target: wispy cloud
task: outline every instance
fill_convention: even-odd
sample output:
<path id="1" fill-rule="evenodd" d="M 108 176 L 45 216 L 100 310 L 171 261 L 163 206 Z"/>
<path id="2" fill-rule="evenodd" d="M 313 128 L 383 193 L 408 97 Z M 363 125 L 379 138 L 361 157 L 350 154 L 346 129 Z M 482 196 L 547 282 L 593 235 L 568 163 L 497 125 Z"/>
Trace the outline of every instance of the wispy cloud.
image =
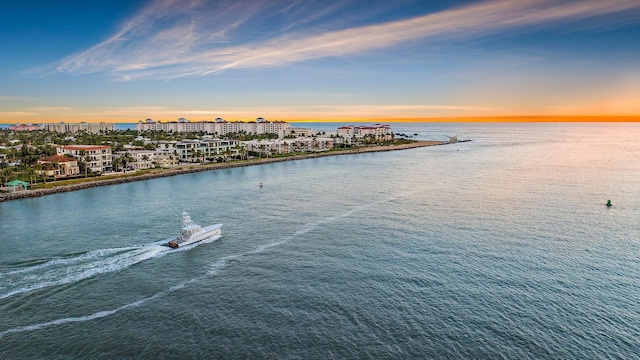
<path id="1" fill-rule="evenodd" d="M 34 114 L 33 112 L 19 111 L 11 111 L 9 112 L 0 112 L 0 119 L 4 118 L 15 117 L 23 117 L 35 115 Z"/>
<path id="2" fill-rule="evenodd" d="M 195 116 L 199 118 L 212 118 L 231 113 L 232 111 L 221 109 L 204 109 L 188 110 L 159 106 L 144 106 L 140 107 L 122 107 L 102 110 L 101 113 L 107 116 L 123 116 L 163 118 L 167 118 L 176 119 L 180 117 L 184 117 Z"/>
<path id="3" fill-rule="evenodd" d="M 0 95 L 0 101 L 13 101 L 22 99 L 22 97 L 14 96 L 6 96 Z"/>
<path id="4" fill-rule="evenodd" d="M 325 7 L 322 13 L 318 2 L 312 0 L 240 1 L 227 0 L 213 3 L 203 0 L 157 0 L 124 23 L 115 35 L 87 50 L 64 59 L 55 65 L 55 71 L 75 74 L 106 73 L 122 80 L 149 79 L 170 79 L 179 77 L 208 75 L 230 69 L 243 69 L 273 67 L 320 58 L 362 55 L 396 47 L 473 38 L 513 30 L 573 22 L 625 12 L 627 18 L 631 10 L 637 17 L 640 4 L 637 0 L 587 0 L 571 1 L 549 0 L 506 0 L 488 1 L 406 19 L 348 28 L 334 21 L 331 26 L 321 26 L 323 19 L 341 14 L 341 6 Z"/>
<path id="5" fill-rule="evenodd" d="M 38 107 L 28 108 L 27 110 L 35 112 L 62 112 L 71 111 L 74 109 L 70 107 L 52 106 L 54 107 Z"/>
<path id="6" fill-rule="evenodd" d="M 321 93 L 305 92 L 301 92 L 293 93 L 295 92 L 288 93 L 284 92 L 280 93 L 269 92 L 271 93 L 264 93 L 260 94 L 263 96 L 284 97 L 288 98 L 295 97 L 300 97 L 323 98 L 340 98 L 351 97 L 355 96 L 354 94 L 344 93 Z"/>

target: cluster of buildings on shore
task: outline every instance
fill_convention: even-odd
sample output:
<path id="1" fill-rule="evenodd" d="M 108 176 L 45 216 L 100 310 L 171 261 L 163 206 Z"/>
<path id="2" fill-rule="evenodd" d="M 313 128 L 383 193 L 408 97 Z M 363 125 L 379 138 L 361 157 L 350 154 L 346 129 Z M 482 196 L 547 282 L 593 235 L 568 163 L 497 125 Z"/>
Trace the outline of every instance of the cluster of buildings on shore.
<path id="1" fill-rule="evenodd" d="M 207 134 L 199 138 L 177 141 L 156 141 L 140 136 L 136 140 L 144 142 L 144 148 L 137 148 L 130 145 L 125 145 L 126 151 L 112 152 L 111 146 L 103 145 L 60 145 L 56 147 L 57 154 L 38 160 L 38 172 L 47 176 L 57 178 L 80 177 L 79 161 L 85 162 L 87 169 L 94 173 L 106 174 L 124 169 L 138 170 L 159 167 L 168 168 L 177 166 L 181 163 L 203 163 L 225 161 L 231 158 L 266 157 L 296 153 L 329 151 L 335 147 L 343 147 L 361 144 L 365 139 L 369 141 L 387 141 L 393 138 L 390 126 L 378 124 L 371 126 L 343 126 L 328 135 L 308 128 L 294 128 L 288 123 L 281 121 L 271 122 L 261 118 L 251 122 L 228 122 L 219 118 L 214 121 L 191 122 L 183 118 L 173 122 L 162 122 L 149 119 L 137 123 L 136 127 L 139 132 L 151 131 L 182 132 L 202 132 Z M 60 124 L 47 124 L 47 130 L 66 133 L 89 132 L 98 132 L 113 129 L 113 124 L 98 123 Z M 262 134 L 276 134 L 278 138 L 244 141 L 226 138 L 223 136 L 231 133 Z M 44 130 L 43 128 L 27 129 L 14 127 L 14 131 Z"/>
<path id="2" fill-rule="evenodd" d="M 151 130 L 155 131 L 176 132 L 180 133 L 189 132 L 202 132 L 221 136 L 231 133 L 264 134 L 275 134 L 279 137 L 285 137 L 291 132 L 291 125 L 283 121 L 268 121 L 263 118 L 258 118 L 254 121 L 245 122 L 243 121 L 227 121 L 219 117 L 213 121 L 206 121 L 192 122 L 186 118 L 181 118 L 176 121 L 165 122 L 148 119 L 144 121 L 139 121 L 136 125 L 137 131 L 147 131 Z"/>
<path id="3" fill-rule="evenodd" d="M 75 123 L 68 123 L 60 122 L 58 123 L 28 124 L 19 124 L 11 125 L 8 129 L 15 131 L 29 131 L 44 130 L 53 132 L 75 134 L 81 132 L 85 132 L 91 134 L 96 134 L 103 132 L 114 130 L 114 124 L 101 122 L 99 123 L 89 123 L 85 122 Z"/>

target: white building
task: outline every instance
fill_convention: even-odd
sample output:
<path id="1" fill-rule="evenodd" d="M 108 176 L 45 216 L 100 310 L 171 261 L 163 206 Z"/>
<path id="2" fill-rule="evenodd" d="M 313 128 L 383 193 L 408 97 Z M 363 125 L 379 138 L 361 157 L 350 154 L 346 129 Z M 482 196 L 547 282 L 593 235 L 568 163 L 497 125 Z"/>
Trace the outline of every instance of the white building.
<path id="1" fill-rule="evenodd" d="M 318 131 L 310 128 L 291 128 L 289 132 L 289 134 L 293 135 L 297 137 L 310 137 L 318 134 Z"/>
<path id="2" fill-rule="evenodd" d="M 327 151 L 333 149 L 335 139 L 326 137 L 311 138 L 307 137 L 299 137 L 294 139 L 260 140 L 261 141 L 256 140 L 248 141 L 243 143 L 246 150 L 268 155 L 279 154 L 288 154 L 300 152 L 318 152 Z"/>
<path id="3" fill-rule="evenodd" d="M 127 151 L 121 151 L 114 154 L 114 157 L 121 158 L 127 154 L 134 160 L 127 163 L 127 167 L 130 167 L 136 170 L 140 170 L 154 168 L 154 163 L 156 160 L 156 152 L 153 150 L 131 150 Z"/>
<path id="4" fill-rule="evenodd" d="M 177 141 L 159 141 L 156 148 L 156 153 L 159 155 L 177 155 L 176 144 L 177 146 Z"/>
<path id="5" fill-rule="evenodd" d="M 112 161 L 111 157 L 112 153 L 110 146 L 94 145 L 63 145 L 57 147 L 56 152 L 60 155 L 70 155 L 77 159 L 86 163 L 88 168 L 93 172 L 103 173 L 112 167 Z"/>
<path id="6" fill-rule="evenodd" d="M 210 121 L 192 122 L 181 117 L 177 122 L 166 122 L 156 121 L 149 119 L 137 122 L 136 129 L 139 131 L 156 130 L 154 131 L 179 132 L 203 132 L 222 136 L 231 133 L 264 134 L 270 133 L 277 134 L 280 139 L 288 134 L 291 127 L 288 123 L 281 121 L 275 121 L 273 122 L 260 118 L 250 122 L 237 121 L 229 122 L 219 117 L 214 121 Z"/>
<path id="7" fill-rule="evenodd" d="M 220 157 L 225 158 L 232 156 L 236 156 L 240 155 L 240 141 L 229 139 L 205 139 L 203 140 L 185 140 L 175 143 L 174 153 L 179 161 L 186 162 L 196 162 L 205 161 L 209 159 L 215 159 Z"/>
<path id="8" fill-rule="evenodd" d="M 156 154 L 154 158 L 155 163 L 156 167 L 167 168 L 174 167 L 178 165 L 178 158 L 174 156 L 170 155 Z"/>
<path id="9" fill-rule="evenodd" d="M 343 126 L 338 128 L 337 135 L 343 139 L 338 140 L 342 143 L 350 145 L 354 142 L 358 142 L 365 137 L 370 136 L 377 140 L 381 140 L 383 141 L 392 139 L 391 128 L 389 125 L 376 124 L 372 126 Z"/>
<path id="10" fill-rule="evenodd" d="M 114 130 L 114 124 L 101 122 L 99 123 L 88 123 L 84 122 L 78 123 L 69 123 L 59 122 L 61 123 L 45 124 L 47 130 L 52 132 L 65 133 L 75 134 L 79 132 L 86 132 L 92 134 L 97 134 L 103 132 Z"/>

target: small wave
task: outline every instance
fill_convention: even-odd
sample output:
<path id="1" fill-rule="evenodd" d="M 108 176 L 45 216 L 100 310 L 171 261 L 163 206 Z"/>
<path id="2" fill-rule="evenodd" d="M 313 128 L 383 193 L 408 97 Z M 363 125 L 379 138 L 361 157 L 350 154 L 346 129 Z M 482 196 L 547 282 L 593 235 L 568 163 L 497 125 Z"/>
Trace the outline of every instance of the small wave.
<path id="1" fill-rule="evenodd" d="M 145 303 L 185 287 L 189 283 L 190 283 L 198 279 L 193 279 L 171 287 L 166 290 L 150 296 L 119 307 L 115 309 L 99 311 L 89 315 L 77 317 L 71 317 L 53 320 L 48 322 L 14 328 L 3 331 L 0 332 L 0 339 L 9 334 L 34 331 L 47 327 L 71 323 L 89 321 L 113 315 L 123 310 L 140 306 Z"/>

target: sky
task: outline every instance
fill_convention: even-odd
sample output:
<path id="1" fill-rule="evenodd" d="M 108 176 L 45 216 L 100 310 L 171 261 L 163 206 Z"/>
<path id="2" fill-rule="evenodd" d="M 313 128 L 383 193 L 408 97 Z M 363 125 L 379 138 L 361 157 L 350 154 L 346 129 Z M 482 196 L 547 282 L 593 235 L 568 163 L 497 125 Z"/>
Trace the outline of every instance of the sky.
<path id="1" fill-rule="evenodd" d="M 182 117 L 195 121 L 221 119 L 246 121 L 261 117 L 271 120 L 300 121 L 330 121 L 488 119 L 554 117 L 570 118 L 583 117 L 640 119 L 640 0 L 498 0 L 480 1 L 458 0 L 275 0 L 263 1 L 251 0 L 0 0 L 0 123 L 84 122 L 134 122 L 148 118 L 170 122 Z"/>

